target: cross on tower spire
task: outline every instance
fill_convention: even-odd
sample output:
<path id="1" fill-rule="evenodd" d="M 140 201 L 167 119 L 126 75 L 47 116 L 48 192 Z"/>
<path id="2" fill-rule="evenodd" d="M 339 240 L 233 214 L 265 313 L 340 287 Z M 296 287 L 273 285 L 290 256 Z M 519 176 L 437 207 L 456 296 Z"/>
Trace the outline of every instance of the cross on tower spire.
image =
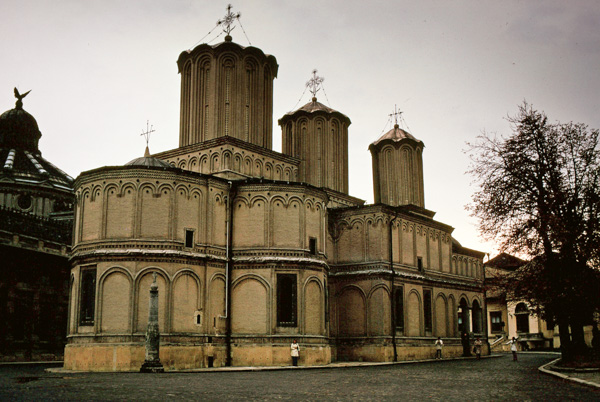
<path id="1" fill-rule="evenodd" d="M 149 150 L 149 146 L 150 134 L 154 132 L 156 130 L 154 130 L 152 125 L 149 126 L 149 122 L 147 119 L 147 126 L 146 131 L 143 131 L 140 135 L 145 137 L 146 143 L 146 148 L 144 156 L 147 157 L 150 155 Z"/>
<path id="2" fill-rule="evenodd" d="M 232 5 L 228 3 L 227 9 L 227 13 L 224 18 L 217 21 L 217 25 L 221 25 L 224 24 L 223 32 L 227 33 L 226 34 L 226 41 L 231 41 L 230 32 L 236 27 L 231 27 L 234 21 L 240 18 L 241 14 L 239 12 L 235 14 L 231 12 Z"/>
<path id="3" fill-rule="evenodd" d="M 313 102 L 316 101 L 316 96 L 317 92 L 321 89 L 322 85 L 321 85 L 325 78 L 317 76 L 318 69 L 314 69 L 312 72 L 313 76 L 310 80 L 306 82 L 306 87 L 308 87 L 313 96 Z"/>
<path id="4" fill-rule="evenodd" d="M 395 104 L 394 111 L 394 112 L 389 115 L 391 119 L 392 115 L 393 116 L 395 121 L 394 128 L 399 128 L 398 121 L 400 118 L 401 120 L 401 115 L 403 112 L 398 110 L 396 105 Z"/>

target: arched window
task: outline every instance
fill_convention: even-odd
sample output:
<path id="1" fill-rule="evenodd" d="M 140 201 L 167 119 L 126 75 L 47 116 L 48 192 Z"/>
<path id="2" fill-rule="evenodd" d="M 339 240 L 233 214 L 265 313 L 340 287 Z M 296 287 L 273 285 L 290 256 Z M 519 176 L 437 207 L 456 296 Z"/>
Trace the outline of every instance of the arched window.
<path id="1" fill-rule="evenodd" d="M 79 312 L 79 326 L 93 326 L 95 317 L 95 304 L 96 282 L 96 270 L 95 266 L 94 267 L 82 269 L 80 275 L 80 289 Z"/>
<path id="2" fill-rule="evenodd" d="M 297 327 L 297 282 L 296 275 L 292 274 L 277 274 L 277 314 L 278 326 Z"/>
<path id="3" fill-rule="evenodd" d="M 423 300 L 424 322 L 424 326 L 426 334 L 430 336 L 432 332 L 433 323 L 432 316 L 432 297 L 430 289 L 423 289 Z"/>
<path id="4" fill-rule="evenodd" d="M 395 304 L 396 302 L 395 309 L 395 320 L 396 330 L 400 332 L 404 332 L 404 290 L 402 286 L 400 286 L 395 288 L 395 298 L 396 296 Z"/>
<path id="5" fill-rule="evenodd" d="M 516 329 L 518 333 L 529 333 L 529 317 L 530 313 L 525 303 L 522 302 L 517 305 L 515 309 L 516 325 Z"/>

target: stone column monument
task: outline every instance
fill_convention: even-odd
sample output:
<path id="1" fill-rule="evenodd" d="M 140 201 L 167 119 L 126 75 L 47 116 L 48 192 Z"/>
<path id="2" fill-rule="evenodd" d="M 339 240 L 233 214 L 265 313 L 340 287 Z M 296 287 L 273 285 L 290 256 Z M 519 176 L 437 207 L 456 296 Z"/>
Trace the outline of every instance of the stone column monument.
<path id="1" fill-rule="evenodd" d="M 153 282 L 150 287 L 149 312 L 148 325 L 145 338 L 145 361 L 141 367 L 139 372 L 150 372 L 154 373 L 161 372 L 165 372 L 159 358 L 159 351 L 160 337 L 158 319 L 158 286 L 156 282 L 157 273 L 153 273 Z"/>

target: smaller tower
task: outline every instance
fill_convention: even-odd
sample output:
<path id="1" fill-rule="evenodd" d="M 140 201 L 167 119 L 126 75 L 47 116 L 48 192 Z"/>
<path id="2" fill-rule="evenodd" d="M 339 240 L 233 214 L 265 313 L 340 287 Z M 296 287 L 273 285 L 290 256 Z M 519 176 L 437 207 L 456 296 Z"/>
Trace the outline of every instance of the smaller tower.
<path id="1" fill-rule="evenodd" d="M 393 206 L 408 205 L 414 205 L 424 208 L 424 195 L 422 155 L 424 144 L 409 133 L 399 127 L 398 120 L 399 112 L 394 112 L 395 124 L 393 128 L 369 146 L 372 157 L 374 194 L 375 203 L 381 203 Z"/>
<path id="2" fill-rule="evenodd" d="M 316 75 L 317 70 L 313 70 L 313 77 L 306 84 L 313 96 L 311 101 L 297 110 L 286 114 L 278 122 L 282 129 L 282 153 L 301 159 L 298 171 L 298 180 L 311 184 L 318 187 L 323 187 L 347 194 L 348 190 L 348 126 L 352 123 L 346 115 L 317 102 L 316 94 L 320 89 L 323 78 Z"/>

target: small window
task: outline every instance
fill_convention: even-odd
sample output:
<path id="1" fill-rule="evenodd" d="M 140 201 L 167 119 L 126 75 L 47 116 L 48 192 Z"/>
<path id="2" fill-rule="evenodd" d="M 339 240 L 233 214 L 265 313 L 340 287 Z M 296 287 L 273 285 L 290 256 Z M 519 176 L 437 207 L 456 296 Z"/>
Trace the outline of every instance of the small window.
<path id="1" fill-rule="evenodd" d="M 296 306 L 297 292 L 297 286 L 296 275 L 292 274 L 277 274 L 277 320 L 278 326 L 297 327 L 297 310 Z"/>
<path id="2" fill-rule="evenodd" d="M 423 270 L 423 261 L 422 257 L 417 257 L 417 267 L 420 272 L 424 271 Z"/>
<path id="3" fill-rule="evenodd" d="M 404 306 L 403 299 L 404 301 L 403 287 L 396 287 L 395 290 L 395 323 L 397 331 L 404 332 Z"/>
<path id="4" fill-rule="evenodd" d="M 502 312 L 498 311 L 492 311 L 491 313 L 490 311 L 491 331 L 494 332 L 502 332 L 503 327 L 502 316 Z"/>
<path id="5" fill-rule="evenodd" d="M 423 292 L 424 300 L 423 304 L 424 312 L 424 324 L 426 333 L 432 333 L 432 299 L 431 290 L 425 288 Z"/>
<path id="6" fill-rule="evenodd" d="M 186 229 L 185 232 L 185 247 L 188 248 L 192 248 L 194 245 L 194 230 L 188 229 Z"/>
<path id="7" fill-rule="evenodd" d="M 32 204 L 32 200 L 31 196 L 24 194 L 23 195 L 19 195 L 17 199 L 17 204 L 20 209 L 24 210 L 28 210 L 31 208 Z"/>
<path id="8" fill-rule="evenodd" d="M 96 273 L 96 268 L 88 268 L 81 271 L 80 303 L 80 315 L 79 320 L 81 326 L 90 326 L 94 324 L 95 308 Z"/>
<path id="9" fill-rule="evenodd" d="M 309 238 L 309 250 L 310 254 L 315 255 L 316 255 L 317 247 L 317 242 L 316 238 L 311 238 L 313 237 Z"/>

